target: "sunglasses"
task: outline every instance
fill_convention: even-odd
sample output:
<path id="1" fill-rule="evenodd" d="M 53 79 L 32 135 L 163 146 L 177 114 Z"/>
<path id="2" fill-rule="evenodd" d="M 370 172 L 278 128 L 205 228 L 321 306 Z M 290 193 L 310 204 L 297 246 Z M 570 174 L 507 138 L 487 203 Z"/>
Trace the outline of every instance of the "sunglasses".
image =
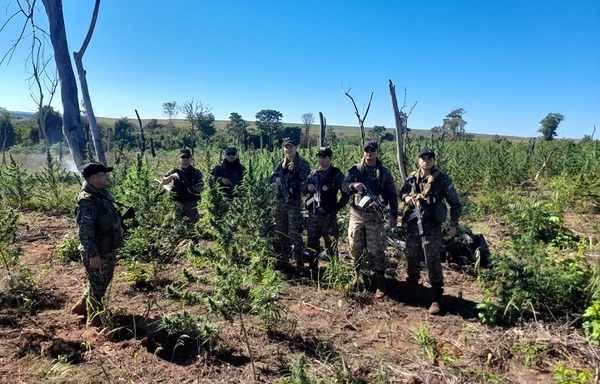
<path id="1" fill-rule="evenodd" d="M 235 152 L 227 152 L 226 155 L 229 156 L 234 156 L 238 154 Z"/>
<path id="2" fill-rule="evenodd" d="M 378 152 L 376 151 L 378 150 L 373 147 L 366 147 L 365 149 L 364 147 L 364 152 Z"/>

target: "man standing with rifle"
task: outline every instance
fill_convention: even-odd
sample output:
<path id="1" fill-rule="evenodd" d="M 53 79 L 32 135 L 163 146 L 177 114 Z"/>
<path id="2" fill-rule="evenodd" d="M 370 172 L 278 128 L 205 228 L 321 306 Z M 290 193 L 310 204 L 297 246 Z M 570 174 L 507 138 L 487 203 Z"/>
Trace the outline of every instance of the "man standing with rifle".
<path id="1" fill-rule="evenodd" d="M 292 246 L 296 255 L 296 272 L 301 275 L 305 275 L 303 253 L 304 244 L 301 233 L 302 227 L 302 189 L 310 172 L 310 165 L 297 151 L 297 142 L 291 138 L 284 138 L 283 143 L 284 158 L 277 164 L 268 181 L 275 187 L 277 192 L 275 214 L 276 230 L 278 234 L 281 250 L 282 261 L 285 266 L 289 266 L 289 261 Z"/>
<path id="2" fill-rule="evenodd" d="M 307 229 L 307 247 L 310 255 L 309 266 L 312 271 L 316 271 L 318 267 L 318 256 L 321 250 L 320 240 L 323 236 L 326 249 L 330 257 L 333 258 L 339 235 L 339 229 L 337 219 L 337 213 L 348 203 L 349 195 L 342 191 L 338 200 L 338 193 L 341 189 L 341 185 L 344 179 L 344 174 L 337 168 L 331 165 L 333 153 L 330 147 L 321 147 L 317 154 L 319 161 L 319 168 L 311 173 L 302 192 L 310 194 L 305 204 L 308 210 Z"/>
<path id="3" fill-rule="evenodd" d="M 190 223 L 195 224 L 199 218 L 197 207 L 200 195 L 204 187 L 203 176 L 200 170 L 194 167 L 191 163 L 191 152 L 187 149 L 182 149 L 179 158 L 180 166 L 169 170 L 162 179 L 161 184 L 166 185 L 172 182 L 173 186 L 170 190 L 171 197 L 176 203 L 175 218 L 180 219 L 186 218 Z"/>
<path id="4" fill-rule="evenodd" d="M 350 205 L 350 215 L 348 233 L 350 253 L 354 260 L 355 270 L 355 277 L 351 284 L 355 288 L 359 283 L 361 266 L 367 257 L 372 260 L 376 274 L 377 286 L 375 298 L 383 298 L 385 294 L 385 249 L 387 242 L 387 235 L 385 230 L 383 209 L 389 202 L 390 210 L 389 224 L 392 228 L 396 226 L 398 213 L 398 194 L 392 175 L 388 168 L 384 167 L 378 157 L 378 142 L 370 141 L 364 147 L 363 158 L 361 162 L 352 166 L 342 184 L 342 191 L 351 194 Z"/>
<path id="5" fill-rule="evenodd" d="M 429 309 L 430 314 L 437 315 L 441 313 L 441 301 L 443 293 L 443 274 L 440 256 L 443 249 L 443 243 L 442 224 L 446 222 L 447 210 L 444 200 L 450 205 L 450 221 L 444 232 L 451 237 L 456 236 L 456 228 L 461 214 L 462 208 L 458 194 L 450 178 L 444 173 L 435 168 L 435 151 L 430 148 L 424 148 L 419 153 L 418 162 L 419 168 L 408 177 L 400 191 L 401 197 L 405 204 L 403 215 L 403 224 L 407 229 L 406 249 L 408 280 L 409 289 L 413 290 L 417 287 L 420 276 L 420 255 L 423 255 L 428 269 L 429 279 L 432 289 L 432 303 Z"/>

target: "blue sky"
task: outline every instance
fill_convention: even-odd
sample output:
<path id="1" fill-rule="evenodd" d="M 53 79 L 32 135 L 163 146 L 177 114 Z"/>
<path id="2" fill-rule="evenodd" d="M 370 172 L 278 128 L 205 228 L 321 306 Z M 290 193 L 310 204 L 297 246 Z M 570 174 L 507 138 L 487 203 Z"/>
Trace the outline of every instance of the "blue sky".
<path id="1" fill-rule="evenodd" d="M 182 102 L 193 99 L 211 107 L 216 119 L 225 120 L 235 111 L 250 122 L 261 109 L 276 109 L 282 113 L 284 122 L 300 123 L 302 114 L 323 112 L 330 125 L 358 125 L 351 102 L 341 91 L 349 88 L 362 113 L 373 91 L 373 102 L 364 126 L 382 125 L 394 128 L 388 84 L 388 78 L 395 83 L 400 104 L 406 87 L 408 107 L 418 102 L 409 119 L 410 128 L 427 129 L 440 125 L 446 114 L 458 107 L 466 109 L 467 132 L 522 136 L 538 136 L 539 121 L 551 112 L 566 116 L 558 130 L 558 137 L 578 138 L 592 134 L 594 124 L 600 131 L 600 1 L 511 0 L 503 1 L 354 1 L 229 1 L 225 0 L 191 1 L 103 0 L 97 25 L 83 61 L 96 116 L 135 118 L 135 108 L 142 118 L 163 118 L 162 103 L 170 101 Z M 0 106 L 9 110 L 30 111 L 36 108 L 30 94 L 25 65 L 29 41 L 16 50 L 10 62 L 0 65 Z M 70 51 L 79 50 L 88 28 L 94 0 L 62 0 Z M 0 34 L 0 53 L 6 52 L 22 26 L 22 20 L 12 20 Z M 15 1 L 0 0 L 0 26 L 14 10 Z M 45 15 L 41 7 L 37 20 L 43 24 Z M 56 96 L 53 106 L 60 109 L 60 99 Z"/>

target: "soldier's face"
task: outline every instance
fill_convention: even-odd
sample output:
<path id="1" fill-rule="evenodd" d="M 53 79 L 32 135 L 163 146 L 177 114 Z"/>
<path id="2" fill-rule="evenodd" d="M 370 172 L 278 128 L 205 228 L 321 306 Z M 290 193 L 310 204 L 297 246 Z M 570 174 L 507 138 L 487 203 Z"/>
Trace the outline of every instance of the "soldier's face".
<path id="1" fill-rule="evenodd" d="M 109 181 L 108 176 L 105 172 L 100 172 L 93 175 L 88 179 L 88 183 L 92 185 L 93 187 L 98 188 L 104 188 L 108 186 L 109 185 Z"/>
<path id="2" fill-rule="evenodd" d="M 376 161 L 378 153 L 378 150 L 373 147 L 369 146 L 365 148 L 363 153 L 365 161 L 368 163 L 372 163 Z"/>
<path id="3" fill-rule="evenodd" d="M 184 168 L 188 167 L 190 165 L 191 157 L 185 156 L 180 156 L 180 165 Z"/>
<path id="4" fill-rule="evenodd" d="M 293 159 L 295 157 L 296 153 L 296 148 L 295 146 L 290 144 L 286 144 L 284 147 L 284 152 L 285 156 L 289 159 Z"/>
<path id="5" fill-rule="evenodd" d="M 421 157 L 419 157 L 418 161 L 420 169 L 424 170 L 428 170 L 432 169 L 435 163 L 435 158 L 430 157 L 430 156 L 425 155 Z"/>
<path id="6" fill-rule="evenodd" d="M 331 157 L 327 156 L 320 155 L 318 156 L 319 166 L 322 168 L 327 168 L 330 166 L 332 159 Z"/>

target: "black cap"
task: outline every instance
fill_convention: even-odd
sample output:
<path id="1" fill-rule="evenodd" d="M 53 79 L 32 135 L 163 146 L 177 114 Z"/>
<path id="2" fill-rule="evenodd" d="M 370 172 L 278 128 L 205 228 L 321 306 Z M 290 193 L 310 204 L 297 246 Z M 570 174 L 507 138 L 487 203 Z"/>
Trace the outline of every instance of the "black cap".
<path id="1" fill-rule="evenodd" d="M 433 149 L 431 148 L 423 148 L 419 153 L 419 157 L 426 156 L 428 156 L 432 158 L 435 158 L 435 153 Z"/>
<path id="2" fill-rule="evenodd" d="M 234 153 L 232 154 L 237 155 L 237 149 L 234 147 L 227 147 L 225 150 L 225 154 Z"/>
<path id="3" fill-rule="evenodd" d="M 297 146 L 297 145 L 296 141 L 292 138 L 287 137 L 289 138 L 284 138 L 282 146 L 290 145 Z"/>
<path id="4" fill-rule="evenodd" d="M 370 147 L 375 148 L 373 149 L 378 150 L 378 143 L 375 141 L 369 141 L 364 145 L 363 149 Z"/>
<path id="5" fill-rule="evenodd" d="M 327 147 L 320 147 L 319 151 L 317 152 L 317 156 L 324 156 L 331 157 L 333 154 L 331 148 Z"/>
<path id="6" fill-rule="evenodd" d="M 100 172 L 109 172 L 113 171 L 113 167 L 108 167 L 101 163 L 97 162 L 92 162 L 85 164 L 82 168 L 81 175 L 86 179 Z"/>
<path id="7" fill-rule="evenodd" d="M 186 149 L 182 149 L 180 152 L 180 157 L 186 158 L 190 158 L 191 157 L 191 153 L 190 150 Z"/>

